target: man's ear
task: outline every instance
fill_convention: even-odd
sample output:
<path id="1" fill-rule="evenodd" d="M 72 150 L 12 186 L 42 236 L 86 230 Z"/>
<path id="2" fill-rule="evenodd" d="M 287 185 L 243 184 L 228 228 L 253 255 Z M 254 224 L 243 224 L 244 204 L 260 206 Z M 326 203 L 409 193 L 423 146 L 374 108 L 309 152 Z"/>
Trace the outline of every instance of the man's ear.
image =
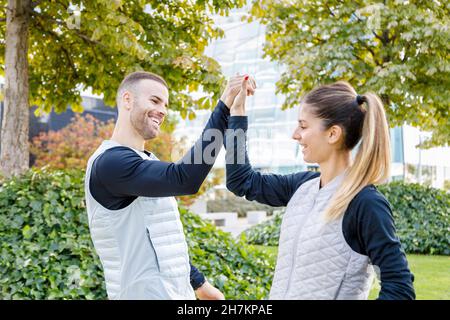
<path id="1" fill-rule="evenodd" d="M 326 131 L 328 131 L 327 134 L 328 142 L 331 144 L 335 144 L 340 142 L 343 138 L 344 133 L 342 127 L 341 127 L 337 125 L 333 125 Z"/>
<path id="2" fill-rule="evenodd" d="M 124 91 L 121 98 L 122 100 L 122 105 L 124 109 L 129 110 L 131 109 L 132 105 L 132 100 L 133 98 L 130 92 L 126 90 L 127 91 Z"/>

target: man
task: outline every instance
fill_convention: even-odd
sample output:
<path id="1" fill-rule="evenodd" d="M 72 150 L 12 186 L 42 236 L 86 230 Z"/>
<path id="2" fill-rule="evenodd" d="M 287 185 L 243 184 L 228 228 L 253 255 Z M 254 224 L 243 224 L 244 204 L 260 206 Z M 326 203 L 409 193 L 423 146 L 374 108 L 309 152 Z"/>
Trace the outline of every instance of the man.
<path id="1" fill-rule="evenodd" d="M 199 299 L 224 299 L 223 294 L 206 281 L 201 273 L 189 263 L 188 250 L 179 216 L 177 204 L 173 196 L 192 194 L 196 193 L 209 172 L 218 153 L 213 150 L 212 161 L 207 162 L 202 158 L 196 157 L 206 149 L 216 146 L 219 151 L 222 141 L 207 141 L 201 137 L 186 155 L 177 163 L 160 162 L 153 154 L 144 150 L 145 141 L 156 137 L 159 133 L 160 127 L 166 115 L 169 95 L 167 83 L 160 76 L 146 72 L 135 72 L 124 78 L 117 92 L 118 119 L 111 140 L 105 140 L 88 161 L 85 183 L 85 191 L 90 230 L 92 239 L 103 266 L 107 291 L 109 299 L 195 299 L 194 288 Z M 229 108 L 240 89 L 242 76 L 236 76 L 230 80 L 218 104 L 212 114 L 204 130 L 218 130 L 223 134 L 227 127 Z M 254 85 L 249 85 L 247 94 L 253 94 Z"/>

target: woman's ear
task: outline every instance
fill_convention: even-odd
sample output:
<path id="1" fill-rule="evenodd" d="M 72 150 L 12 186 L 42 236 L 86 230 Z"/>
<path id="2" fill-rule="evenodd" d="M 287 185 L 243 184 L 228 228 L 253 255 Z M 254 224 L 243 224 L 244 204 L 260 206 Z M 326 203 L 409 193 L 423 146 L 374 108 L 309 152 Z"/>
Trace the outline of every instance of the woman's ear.
<path id="1" fill-rule="evenodd" d="M 328 131 L 327 134 L 328 142 L 331 144 L 335 144 L 340 142 L 343 138 L 343 131 L 341 127 L 337 125 L 333 125 L 326 131 Z"/>

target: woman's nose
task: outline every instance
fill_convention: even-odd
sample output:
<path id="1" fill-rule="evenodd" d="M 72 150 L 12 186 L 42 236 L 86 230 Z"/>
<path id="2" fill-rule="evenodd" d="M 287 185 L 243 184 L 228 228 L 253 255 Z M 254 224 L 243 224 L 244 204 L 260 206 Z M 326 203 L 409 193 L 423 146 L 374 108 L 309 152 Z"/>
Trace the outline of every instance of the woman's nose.
<path id="1" fill-rule="evenodd" d="M 295 141 L 296 140 L 300 141 L 301 137 L 301 136 L 298 129 L 294 130 L 294 131 L 292 135 L 292 137 Z"/>

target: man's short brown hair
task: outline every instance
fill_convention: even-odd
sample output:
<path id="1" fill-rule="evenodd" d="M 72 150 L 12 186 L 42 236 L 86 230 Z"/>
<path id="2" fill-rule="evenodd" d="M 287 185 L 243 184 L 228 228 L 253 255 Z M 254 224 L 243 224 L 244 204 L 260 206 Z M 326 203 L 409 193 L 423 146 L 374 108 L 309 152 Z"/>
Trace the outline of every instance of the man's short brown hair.
<path id="1" fill-rule="evenodd" d="M 129 74 L 123 79 L 117 91 L 116 102 L 118 106 L 120 99 L 120 98 L 125 90 L 131 90 L 138 83 L 142 80 L 153 80 L 160 83 L 166 87 L 168 90 L 168 86 L 165 80 L 160 76 L 156 74 L 150 72 L 142 71 L 138 71 Z"/>

